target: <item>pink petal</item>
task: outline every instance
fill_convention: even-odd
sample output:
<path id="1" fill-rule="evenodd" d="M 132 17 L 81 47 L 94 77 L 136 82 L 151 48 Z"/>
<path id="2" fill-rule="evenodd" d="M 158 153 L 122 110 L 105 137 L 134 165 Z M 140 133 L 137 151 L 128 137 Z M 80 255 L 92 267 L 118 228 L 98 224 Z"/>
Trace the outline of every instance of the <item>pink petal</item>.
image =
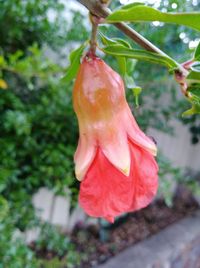
<path id="1" fill-rule="evenodd" d="M 158 166 L 154 158 L 150 153 L 136 145 L 132 144 L 131 148 L 132 154 L 132 164 L 135 168 L 134 169 L 134 185 L 135 191 L 134 195 L 130 209 L 131 211 L 140 209 L 147 206 L 152 200 L 156 194 L 157 193 L 158 185 Z"/>
<path id="2" fill-rule="evenodd" d="M 136 144 L 143 148 L 155 156 L 157 155 L 157 148 L 154 142 L 140 129 L 134 117 L 133 116 L 129 107 L 127 107 L 127 109 L 123 114 L 123 121 L 125 125 L 125 127 L 127 131 L 128 136 L 134 144 Z"/>
<path id="3" fill-rule="evenodd" d="M 129 176 L 130 170 L 130 165 L 131 161 L 130 152 L 129 146 L 127 140 L 127 135 L 123 128 L 117 128 L 117 122 L 114 122 L 116 123 L 106 126 L 106 132 L 104 128 L 102 132 L 99 131 L 98 139 L 99 145 L 102 151 L 106 157 L 109 161 L 111 163 L 120 171 L 124 174 L 124 175 Z"/>
<path id="4" fill-rule="evenodd" d="M 127 177 L 112 165 L 105 156 L 100 147 L 98 150 L 94 160 L 81 184 L 79 198 L 80 205 L 85 210 L 88 215 L 95 217 L 103 217 L 109 221 L 113 221 L 113 218 L 123 213 L 139 209 L 149 204 L 156 193 L 158 184 L 157 176 L 158 168 L 153 156 L 148 152 L 130 142 L 129 144 L 131 152 L 131 166 L 130 175 Z"/>

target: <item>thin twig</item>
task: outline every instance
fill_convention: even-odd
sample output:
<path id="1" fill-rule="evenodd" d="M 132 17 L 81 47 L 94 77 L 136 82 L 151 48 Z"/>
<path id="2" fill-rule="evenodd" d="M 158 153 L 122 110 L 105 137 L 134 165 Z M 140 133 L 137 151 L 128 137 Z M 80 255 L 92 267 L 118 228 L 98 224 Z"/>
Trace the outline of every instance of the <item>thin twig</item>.
<path id="1" fill-rule="evenodd" d="M 90 52 L 93 54 L 95 54 L 96 50 L 97 42 L 97 35 L 98 21 L 98 17 L 96 20 L 95 17 L 91 14 L 90 13 L 90 18 L 92 25 L 92 29 L 90 43 Z"/>
<path id="2" fill-rule="evenodd" d="M 126 24 L 121 22 L 119 23 L 113 23 L 113 25 L 119 29 L 132 39 L 142 47 L 147 50 L 153 52 L 158 53 L 162 55 L 167 55 L 165 53 L 155 46 L 145 38 L 133 29 Z M 96 0 L 76 0 L 85 6 L 91 13 L 99 17 L 106 18 L 111 12 L 106 6 L 101 4 L 100 1 Z"/>
<path id="3" fill-rule="evenodd" d="M 119 29 L 126 35 L 128 36 L 143 48 L 151 52 L 157 53 L 163 56 L 168 56 L 167 54 L 162 51 L 157 47 L 154 45 L 144 37 L 126 24 L 124 23 L 114 23 L 115 26 Z"/>
<path id="4" fill-rule="evenodd" d="M 113 23 L 114 26 L 121 30 L 124 34 L 128 36 L 143 48 L 148 51 L 150 51 L 166 57 L 170 58 L 168 55 L 153 44 L 140 34 L 130 27 L 125 23 L 119 22 L 121 23 Z M 90 12 L 98 17 L 102 18 L 106 18 L 111 12 L 107 7 L 106 5 L 102 4 L 102 2 L 98 0 L 76 0 L 80 3 L 86 7 Z M 178 68 L 181 73 L 185 76 L 187 75 L 187 71 L 183 66 L 178 63 L 177 64 Z"/>

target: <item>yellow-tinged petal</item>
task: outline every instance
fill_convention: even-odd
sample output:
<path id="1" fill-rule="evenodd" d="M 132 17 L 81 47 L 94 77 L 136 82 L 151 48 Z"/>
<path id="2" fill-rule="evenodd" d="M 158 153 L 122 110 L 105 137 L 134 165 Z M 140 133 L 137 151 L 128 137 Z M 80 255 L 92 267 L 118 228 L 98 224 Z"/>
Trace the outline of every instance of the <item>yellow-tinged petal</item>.
<path id="1" fill-rule="evenodd" d="M 98 137 L 99 143 L 99 145 L 102 150 L 102 151 L 109 161 L 120 171 L 126 176 L 129 176 L 131 160 L 130 155 L 129 144 L 128 146 L 127 136 L 126 132 L 122 129 L 115 128 L 117 123 L 116 121 L 115 124 L 111 125 L 105 129 L 107 130 L 103 132 L 100 132 L 100 136 Z"/>
<path id="2" fill-rule="evenodd" d="M 82 137 L 79 138 L 78 146 L 74 156 L 75 166 L 75 172 L 76 178 L 80 181 L 82 181 L 83 180 L 85 175 L 95 156 L 96 152 L 96 148 L 90 139 L 87 137 L 82 136 Z"/>
<path id="3" fill-rule="evenodd" d="M 129 107 L 128 106 L 126 110 L 123 114 L 123 115 L 122 119 L 125 125 L 125 127 L 127 131 L 128 136 L 131 140 L 134 143 L 145 149 L 145 150 L 149 152 L 154 156 L 158 155 L 157 154 L 157 147 L 150 137 L 148 137 L 138 126 L 136 121 L 133 116 Z"/>

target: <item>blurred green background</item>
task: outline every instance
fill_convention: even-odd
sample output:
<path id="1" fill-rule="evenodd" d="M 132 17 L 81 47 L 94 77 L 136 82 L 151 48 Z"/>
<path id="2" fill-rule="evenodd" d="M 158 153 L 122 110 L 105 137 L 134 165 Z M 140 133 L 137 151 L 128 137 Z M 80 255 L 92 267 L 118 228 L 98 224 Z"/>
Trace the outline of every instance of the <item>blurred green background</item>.
<path id="1" fill-rule="evenodd" d="M 65 84 L 62 79 L 66 71 L 69 52 L 89 38 L 90 27 L 87 16 L 87 11 L 75 1 L 37 0 L 0 0 L 0 136 L 0 267 L 20 267 L 39 267 L 41 263 L 35 256 L 33 251 L 25 245 L 24 241 L 17 235 L 17 231 L 23 232 L 35 226 L 40 226 L 42 232 L 37 244 L 38 248 L 45 245 L 52 249 L 59 249 L 60 256 L 68 249 L 66 261 L 69 267 L 74 267 L 79 260 L 70 242 L 55 227 L 43 222 L 36 216 L 32 201 L 32 195 L 37 192 L 40 187 L 46 187 L 50 189 L 56 194 L 65 196 L 64 188 L 70 188 L 71 208 L 75 206 L 77 201 L 78 185 L 74 177 L 73 164 L 73 155 L 77 144 L 78 134 L 77 122 L 72 107 L 71 95 L 73 83 Z M 127 91 L 127 97 L 142 129 L 154 128 L 173 135 L 173 128 L 169 123 L 172 117 L 180 120 L 191 132 L 191 140 L 193 144 L 197 144 L 200 137 L 200 122 L 197 115 L 183 120 L 180 114 L 189 107 L 184 98 L 179 98 L 177 85 L 172 81 L 168 87 L 169 79 L 173 80 L 164 68 L 141 62 L 137 62 L 133 75 L 139 86 L 144 89 L 140 97 L 140 109 L 135 109 L 134 98 L 132 92 Z M 170 55 L 180 62 L 187 60 L 197 44 L 198 33 L 182 26 L 142 23 L 133 27 Z M 185 170 L 177 168 L 162 154 L 157 157 L 160 164 L 160 191 L 168 205 L 171 205 L 172 199 L 169 182 L 166 178 L 169 174 L 178 182 L 185 184 L 193 190 L 197 189 L 195 181 L 192 176 L 185 175 Z M 198 1 L 174 0 L 166 0 L 162 1 L 146 1 L 164 11 L 193 11 L 200 8 Z M 102 32 L 106 32 L 107 36 L 125 38 L 123 34 L 111 26 L 101 26 Z M 116 62 L 113 58 L 106 56 L 106 60 L 114 69 L 118 70 Z M 167 89 L 168 105 L 159 105 Z M 112 9 L 120 4 L 118 0 L 112 1 Z"/>

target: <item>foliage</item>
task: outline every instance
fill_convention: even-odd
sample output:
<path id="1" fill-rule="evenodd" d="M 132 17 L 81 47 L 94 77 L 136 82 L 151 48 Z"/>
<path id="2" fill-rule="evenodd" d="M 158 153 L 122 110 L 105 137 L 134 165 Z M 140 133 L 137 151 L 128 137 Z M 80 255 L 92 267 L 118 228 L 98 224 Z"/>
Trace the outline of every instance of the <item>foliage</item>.
<path id="1" fill-rule="evenodd" d="M 196 12 L 197 13 L 177 13 L 173 12 L 173 13 L 162 12 L 154 8 L 144 5 L 140 3 L 133 3 L 122 7 L 121 9 L 114 12 L 110 15 L 107 17 L 106 21 L 111 23 L 115 22 L 126 21 L 132 22 L 149 21 L 157 21 L 169 23 L 173 23 L 187 26 L 197 30 L 200 30 L 200 13 Z"/>
<path id="2" fill-rule="evenodd" d="M 154 63 L 160 64 L 168 67 L 169 68 L 176 68 L 177 66 L 176 62 L 171 59 L 172 58 L 162 56 L 155 53 L 150 52 L 141 50 L 139 50 L 128 48 L 120 44 L 116 44 L 105 47 L 103 50 L 106 54 L 114 55 L 123 57 L 132 58 L 140 60 L 147 61 Z"/>
<path id="3" fill-rule="evenodd" d="M 52 225 L 47 223 L 45 223 L 41 225 L 40 234 L 38 239 L 35 243 L 35 248 L 37 252 L 47 251 L 52 253 L 56 255 L 56 257 L 54 257 L 50 260 L 45 260 L 39 259 L 37 264 L 41 266 L 39 267 L 46 267 L 44 268 L 53 267 L 59 267 L 57 268 L 64 267 L 68 266 L 66 267 L 72 268 L 77 267 L 80 263 L 81 255 L 78 251 L 77 253 L 74 244 L 70 241 L 66 234 L 62 234 L 60 229 L 55 226 Z"/>
<path id="4" fill-rule="evenodd" d="M 1 38 L 0 47 L 0 128 L 1 135 L 0 140 L 0 204 L 1 208 L 0 219 L 0 233 L 1 237 L 0 248 L 0 267 L 38 267 L 33 253 L 25 244 L 21 236 L 15 238 L 15 234 L 41 224 L 35 213 L 32 203 L 32 196 L 42 185 L 52 189 L 55 194 L 66 195 L 65 188 L 69 187 L 73 206 L 76 202 L 77 196 L 77 188 L 73 173 L 73 155 L 77 140 L 77 127 L 73 112 L 69 87 L 60 79 L 67 70 L 63 66 L 51 61 L 45 53 L 44 48 L 47 44 L 57 51 L 64 41 L 71 29 L 68 25 L 62 13 L 64 6 L 56 1 L 20 1 L 11 0 L 7 1 L 0 1 L 0 34 Z M 59 232 L 55 230 L 52 248 L 56 246 L 61 250 L 68 245 L 65 240 L 60 240 Z M 50 9 L 58 18 L 53 22 L 49 20 Z M 85 39 L 86 29 L 81 37 Z M 79 12 L 75 14 L 80 17 Z"/>
<path id="5" fill-rule="evenodd" d="M 36 242 L 35 246 L 37 251 L 40 250 L 44 249 L 49 251 L 52 252 L 56 252 L 60 258 L 61 257 L 62 257 L 72 245 L 71 245 L 69 240 L 66 235 L 61 234 L 61 232 L 59 229 L 52 225 L 47 223 L 43 223 L 40 230 L 40 234 L 38 239 Z"/>
<path id="6" fill-rule="evenodd" d="M 85 43 L 73 51 L 71 53 L 69 57 L 70 64 L 66 71 L 66 75 L 63 77 L 63 81 L 67 83 L 69 83 L 72 79 L 76 77 L 80 63 L 83 52 L 86 46 L 86 43 Z"/>
<path id="7" fill-rule="evenodd" d="M 55 47 L 56 45 L 65 43 L 63 36 L 65 36 L 67 32 L 67 28 L 63 28 L 63 25 L 65 25 L 65 21 L 62 14 L 64 7 L 59 1 L 49 0 L 40 1 L 36 0 L 27 1 L 7 0 L 0 0 L 0 23 L 1 35 L 0 40 L 1 48 L 5 53 L 10 52 L 12 53 L 19 49 L 24 51 L 36 41 L 40 46 L 46 43 Z M 51 11 L 54 15 L 54 19 L 52 22 L 49 18 Z"/>
<path id="8" fill-rule="evenodd" d="M 20 232 L 15 227 L 11 217 L 9 216 L 10 212 L 9 204 L 7 200 L 0 196 L 0 212 L 1 210 L 0 219 L 0 231 L 1 235 L 0 244 L 0 267 L 14 267 L 19 268 L 23 267 L 32 268 L 36 267 L 37 262 L 34 256 L 34 254 L 25 244 L 23 240 L 20 236 Z"/>
<path id="9" fill-rule="evenodd" d="M 80 264 L 81 258 L 81 254 L 77 253 L 74 248 L 73 250 L 69 250 L 65 257 L 61 259 L 57 258 L 59 257 L 54 257 L 53 259 L 49 260 L 41 260 L 40 259 L 39 264 L 41 267 L 50 268 L 59 268 L 63 267 L 63 268 L 67 266 L 69 268 L 75 268 L 79 266 Z"/>
<path id="10" fill-rule="evenodd" d="M 180 171 L 182 170 L 178 168 L 173 166 L 169 160 L 164 155 L 160 154 L 159 154 L 158 158 L 159 170 L 159 176 L 160 180 L 159 191 L 161 195 L 164 199 L 166 203 L 168 206 L 172 206 L 173 204 L 173 200 L 174 192 L 176 187 L 176 183 L 182 181 L 184 177 L 185 176 L 183 171 Z"/>

